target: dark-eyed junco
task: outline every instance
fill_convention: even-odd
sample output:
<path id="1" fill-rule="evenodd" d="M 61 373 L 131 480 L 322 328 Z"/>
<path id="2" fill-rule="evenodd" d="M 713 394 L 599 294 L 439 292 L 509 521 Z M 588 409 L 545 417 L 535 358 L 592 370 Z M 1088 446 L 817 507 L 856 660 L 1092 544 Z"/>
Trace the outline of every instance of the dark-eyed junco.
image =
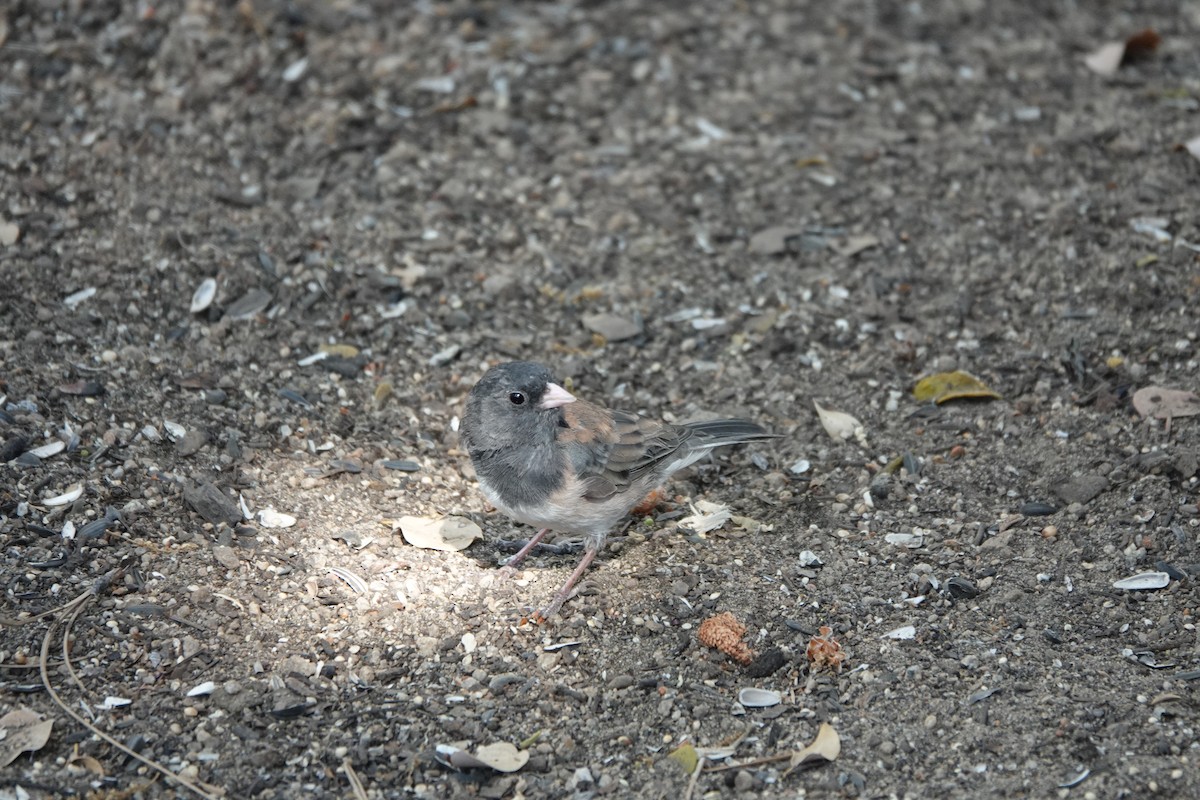
<path id="1" fill-rule="evenodd" d="M 515 567 L 550 530 L 584 535 L 585 554 L 574 572 L 539 616 L 547 619 L 559 609 L 614 527 L 636 505 L 675 472 L 699 460 L 715 447 L 775 438 L 773 434 L 749 420 L 726 419 L 675 425 L 651 420 L 626 412 L 610 410 L 575 397 L 555 381 L 547 367 L 531 362 L 507 362 L 489 369 L 468 395 L 460 433 L 474 465 L 481 490 L 490 503 L 513 519 L 541 529 L 507 566 Z"/>

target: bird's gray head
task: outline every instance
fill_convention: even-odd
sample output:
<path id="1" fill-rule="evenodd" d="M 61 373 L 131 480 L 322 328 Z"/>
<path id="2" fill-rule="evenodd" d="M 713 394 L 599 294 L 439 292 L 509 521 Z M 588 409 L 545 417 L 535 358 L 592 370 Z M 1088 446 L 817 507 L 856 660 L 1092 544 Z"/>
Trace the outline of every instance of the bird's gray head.
<path id="1" fill-rule="evenodd" d="M 529 444 L 542 444 L 553 441 L 562 412 L 560 407 L 575 401 L 574 397 L 556 382 L 547 367 L 531 362 L 506 362 L 491 368 L 472 389 L 468 396 L 462 426 L 462 437 L 469 451 L 495 450 Z"/>

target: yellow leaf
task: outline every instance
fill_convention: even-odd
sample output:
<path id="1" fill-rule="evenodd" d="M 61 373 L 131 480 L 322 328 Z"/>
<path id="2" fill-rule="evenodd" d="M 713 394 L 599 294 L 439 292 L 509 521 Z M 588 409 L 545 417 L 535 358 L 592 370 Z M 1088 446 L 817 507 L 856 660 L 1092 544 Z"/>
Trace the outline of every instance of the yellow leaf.
<path id="1" fill-rule="evenodd" d="M 913 389 L 913 393 L 916 399 L 923 402 L 931 400 L 938 404 L 955 399 L 1001 399 L 1000 395 L 978 379 L 963 370 L 929 375 L 917 382 Z"/>
<path id="2" fill-rule="evenodd" d="M 373 398 L 376 407 L 380 407 L 384 402 L 393 392 L 393 386 L 390 381 L 384 380 L 379 383 L 376 387 Z"/>
<path id="3" fill-rule="evenodd" d="M 332 356 L 340 357 L 349 359 L 357 356 L 359 352 L 358 348 L 351 345 L 341 344 L 324 344 L 318 350 Z"/>
<path id="4" fill-rule="evenodd" d="M 695 771 L 699 763 L 699 756 L 694 746 L 690 743 L 685 743 L 669 754 L 668 758 L 677 763 L 690 775 Z"/>

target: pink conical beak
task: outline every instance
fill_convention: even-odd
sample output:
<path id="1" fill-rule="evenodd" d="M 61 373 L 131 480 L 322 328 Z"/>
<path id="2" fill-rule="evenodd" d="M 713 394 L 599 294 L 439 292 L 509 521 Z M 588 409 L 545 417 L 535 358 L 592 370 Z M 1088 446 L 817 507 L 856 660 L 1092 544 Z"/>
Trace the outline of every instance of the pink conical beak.
<path id="1" fill-rule="evenodd" d="M 539 406 L 542 409 L 550 409 L 557 408 L 575 402 L 576 398 L 562 387 L 554 383 L 548 383 Z"/>

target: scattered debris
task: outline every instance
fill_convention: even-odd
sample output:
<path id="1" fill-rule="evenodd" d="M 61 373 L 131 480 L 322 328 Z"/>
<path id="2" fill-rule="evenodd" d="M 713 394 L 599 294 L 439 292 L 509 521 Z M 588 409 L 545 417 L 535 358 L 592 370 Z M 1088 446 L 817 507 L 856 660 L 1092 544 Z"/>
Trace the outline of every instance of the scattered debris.
<path id="1" fill-rule="evenodd" d="M 1154 217 L 1139 217 L 1131 220 L 1130 225 L 1134 232 L 1145 235 L 1160 243 L 1171 242 L 1174 238 L 1167 228 L 1170 224 L 1167 219 Z"/>
<path id="2" fill-rule="evenodd" d="M 792 474 L 799 475 L 806 473 L 811 469 L 811 462 L 807 459 L 802 458 L 790 465 L 789 470 Z"/>
<path id="3" fill-rule="evenodd" d="M 58 390 L 64 394 L 73 396 L 88 397 L 96 397 L 104 394 L 105 390 L 102 384 L 96 381 L 84 380 L 59 385 Z"/>
<path id="4" fill-rule="evenodd" d="M 793 243 L 799 240 L 804 233 L 804 229 L 786 226 L 774 226 L 755 233 L 749 240 L 748 248 L 751 253 L 761 255 L 777 255 L 793 250 Z"/>
<path id="5" fill-rule="evenodd" d="M 1104 475 L 1094 474 L 1086 474 L 1053 484 L 1052 491 L 1067 505 L 1074 503 L 1085 504 L 1109 489 L 1110 481 Z"/>
<path id="6" fill-rule="evenodd" d="M 342 580 L 355 593 L 361 595 L 366 593 L 368 589 L 366 581 L 355 573 L 348 569 L 338 566 L 328 566 L 329 573 Z"/>
<path id="7" fill-rule="evenodd" d="M 1200 160 L 1200 136 L 1199 136 L 1189 140 L 1184 144 L 1184 148 L 1196 159 Z"/>
<path id="8" fill-rule="evenodd" d="M 582 319 L 582 323 L 586 329 L 599 336 L 608 342 L 617 342 L 635 338 L 642 333 L 643 327 L 641 319 L 636 317 L 629 318 L 607 313 L 586 314 Z"/>
<path id="9" fill-rule="evenodd" d="M 15 244 L 20 239 L 21 229 L 17 224 L 0 218 L 0 246 L 9 247 Z"/>
<path id="10" fill-rule="evenodd" d="M 869 234 L 864 234 L 836 240 L 831 244 L 831 249 L 839 255 L 849 258 L 857 255 L 866 250 L 878 247 L 880 243 L 879 237 Z"/>
<path id="11" fill-rule="evenodd" d="M 462 350 L 461 346 L 455 344 L 447 347 L 436 353 L 428 359 L 427 364 L 432 367 L 442 367 L 448 365 L 458 357 Z"/>
<path id="12" fill-rule="evenodd" d="M 286 67 L 282 74 L 283 80 L 287 83 L 294 83 L 301 79 L 307 71 L 309 63 L 308 57 L 303 57 L 294 61 Z"/>
<path id="13" fill-rule="evenodd" d="M 247 320 L 253 318 L 268 307 L 273 298 L 271 293 L 258 288 L 252 288 L 226 309 L 226 316 L 232 320 Z"/>
<path id="14" fill-rule="evenodd" d="M 87 287 L 87 288 L 77 291 L 63 299 L 63 303 L 72 310 L 75 310 L 80 304 L 96 295 L 98 291 L 96 287 Z"/>
<path id="15" fill-rule="evenodd" d="M 243 515 L 237 504 L 225 495 L 221 490 L 211 483 L 206 483 L 196 487 L 185 487 L 183 491 L 183 498 L 198 514 L 207 521 L 214 524 L 224 523 L 232 526 L 242 521 Z"/>
<path id="16" fill-rule="evenodd" d="M 689 528 L 700 534 L 707 533 L 722 527 L 732 519 L 732 512 L 729 506 L 704 500 L 699 500 L 691 504 L 692 514 L 680 520 L 680 526 Z"/>
<path id="17" fill-rule="evenodd" d="M 1076 776 L 1067 780 L 1062 783 L 1058 784 L 1058 788 L 1067 789 L 1072 788 L 1079 785 L 1090 776 L 1090 769 L 1086 768 L 1082 768 L 1076 775 Z"/>

